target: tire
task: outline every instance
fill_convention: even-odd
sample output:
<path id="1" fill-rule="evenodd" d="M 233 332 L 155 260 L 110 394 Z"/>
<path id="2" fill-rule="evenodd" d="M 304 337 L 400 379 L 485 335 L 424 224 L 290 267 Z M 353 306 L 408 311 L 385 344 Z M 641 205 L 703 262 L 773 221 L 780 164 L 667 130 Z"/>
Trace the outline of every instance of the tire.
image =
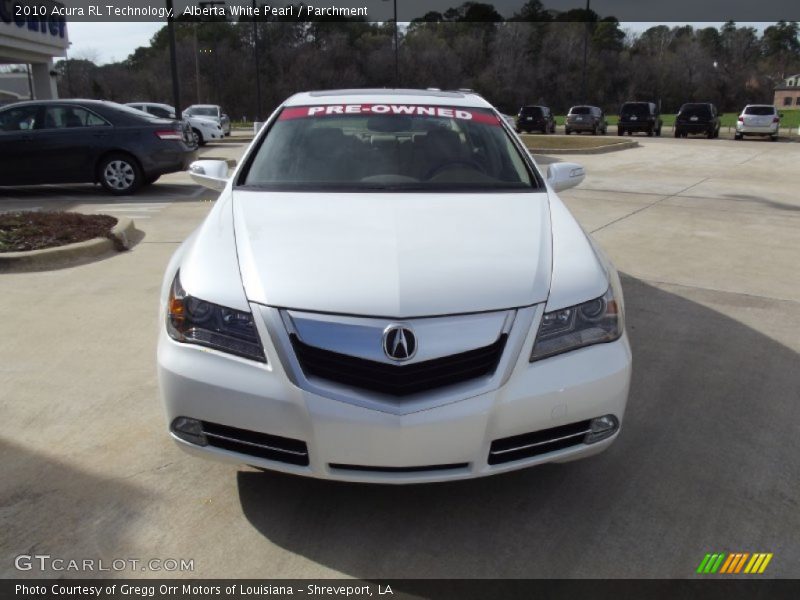
<path id="1" fill-rule="evenodd" d="M 659 126 L 659 127 L 656 131 L 655 135 L 658 137 L 661 137 L 661 126 Z"/>
<path id="2" fill-rule="evenodd" d="M 598 135 L 598 129 L 596 124 L 592 130 L 592 135 Z"/>
<path id="3" fill-rule="evenodd" d="M 734 134 L 734 140 L 740 141 L 743 139 L 743 135 L 742 134 L 737 132 L 737 133 Z"/>
<path id="4" fill-rule="evenodd" d="M 675 138 L 679 138 L 683 136 L 682 135 L 681 132 L 677 129 L 675 129 L 674 132 L 674 136 Z"/>
<path id="5" fill-rule="evenodd" d="M 716 136 L 714 136 L 714 132 L 713 130 L 709 130 L 706 135 L 707 139 L 712 139 Z"/>
<path id="6" fill-rule="evenodd" d="M 206 143 L 201 132 L 198 129 L 194 128 L 192 130 L 194 135 L 196 144 L 199 146 L 204 146 Z"/>
<path id="7" fill-rule="evenodd" d="M 624 129 L 620 128 L 618 128 L 617 131 L 617 135 L 620 136 L 624 136 Z"/>
<path id="8" fill-rule="evenodd" d="M 778 140 L 778 136 L 776 135 L 770 135 L 770 140 L 773 142 L 777 142 Z"/>
<path id="9" fill-rule="evenodd" d="M 542 127 L 541 132 L 541 133 L 546 135 L 548 133 L 548 129 L 546 125 Z"/>
<path id="10" fill-rule="evenodd" d="M 565 129 L 565 135 L 569 135 L 571 134 L 571 130 L 569 129 Z"/>
<path id="11" fill-rule="evenodd" d="M 98 166 L 98 179 L 105 190 L 114 195 L 127 195 L 132 194 L 145 184 L 145 179 L 137 160 L 128 154 L 114 153 L 103 157 Z"/>
<path id="12" fill-rule="evenodd" d="M 655 129 L 652 128 L 648 129 L 647 134 L 648 137 L 652 137 L 654 134 L 654 130 Z"/>

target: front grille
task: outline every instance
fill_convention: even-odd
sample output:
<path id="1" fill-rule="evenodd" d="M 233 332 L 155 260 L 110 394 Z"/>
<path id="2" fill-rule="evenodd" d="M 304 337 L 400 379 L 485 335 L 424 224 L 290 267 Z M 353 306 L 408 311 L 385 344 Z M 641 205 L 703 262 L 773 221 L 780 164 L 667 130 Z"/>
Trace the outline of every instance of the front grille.
<path id="1" fill-rule="evenodd" d="M 293 334 L 291 340 L 297 358 L 304 373 L 353 387 L 395 396 L 405 396 L 454 384 L 491 374 L 496 368 L 506 343 L 507 335 L 503 334 L 491 345 L 449 356 L 407 365 L 386 364 L 322 349 L 306 344 Z"/>
<path id="2" fill-rule="evenodd" d="M 492 441 L 488 461 L 489 465 L 496 465 L 532 457 L 582 444 L 586 435 L 590 430 L 590 420 L 576 423 L 500 439 Z"/>
<path id="3" fill-rule="evenodd" d="M 307 466 L 309 462 L 308 452 L 306 443 L 302 441 L 268 434 L 246 430 L 203 421 L 202 424 L 203 432 L 207 439 L 210 446 L 230 451 L 266 459 L 302 466 Z"/>
<path id="4" fill-rule="evenodd" d="M 351 471 L 379 473 L 419 473 L 445 471 L 466 469 L 470 463 L 459 463 L 435 465 L 423 466 L 401 467 L 391 467 L 369 466 L 332 463 L 328 466 L 333 469 Z"/>

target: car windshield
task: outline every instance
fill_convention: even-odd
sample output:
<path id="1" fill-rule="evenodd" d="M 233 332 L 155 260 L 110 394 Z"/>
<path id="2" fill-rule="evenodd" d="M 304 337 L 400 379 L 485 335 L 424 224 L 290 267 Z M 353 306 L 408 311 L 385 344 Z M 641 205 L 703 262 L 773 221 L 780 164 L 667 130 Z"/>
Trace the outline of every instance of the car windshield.
<path id="1" fill-rule="evenodd" d="M 750 106 L 746 107 L 744 113 L 750 115 L 755 115 L 764 116 L 771 115 L 775 114 L 775 108 L 772 106 Z"/>
<path id="2" fill-rule="evenodd" d="M 285 107 L 258 148 L 240 183 L 245 186 L 267 187 L 282 190 L 296 190 L 312 188 L 361 190 L 411 190 L 420 191 L 450 189 L 457 191 L 510 190 L 530 190 L 538 185 L 530 173 L 520 152 L 494 113 L 490 109 L 394 104 L 349 104 L 343 105 Z"/>
<path id="3" fill-rule="evenodd" d="M 531 106 L 527 107 L 521 107 L 519 114 L 522 116 L 541 116 L 543 113 L 542 108 L 537 106 Z"/>
<path id="4" fill-rule="evenodd" d="M 194 107 L 190 109 L 190 114 L 201 116 L 210 116 L 217 117 L 218 113 L 217 109 L 213 107 Z"/>
<path id="5" fill-rule="evenodd" d="M 591 114 L 591 107 L 587 106 L 577 106 L 571 108 L 569 112 L 570 115 L 586 115 Z"/>
<path id="6" fill-rule="evenodd" d="M 644 116 L 649 116 L 649 106 L 645 103 L 631 103 L 623 105 L 620 112 L 622 116 L 635 116 L 639 117 Z"/>
<path id="7" fill-rule="evenodd" d="M 679 112 L 680 115 L 689 118 L 693 117 L 706 118 L 710 118 L 711 114 L 709 106 L 706 104 L 687 104 L 682 106 Z"/>

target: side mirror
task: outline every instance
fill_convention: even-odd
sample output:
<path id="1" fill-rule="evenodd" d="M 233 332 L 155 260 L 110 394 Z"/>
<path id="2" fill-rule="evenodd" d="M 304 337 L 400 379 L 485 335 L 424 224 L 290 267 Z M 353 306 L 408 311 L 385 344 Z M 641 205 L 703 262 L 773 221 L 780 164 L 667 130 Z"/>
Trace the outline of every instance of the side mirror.
<path id="1" fill-rule="evenodd" d="M 189 173 L 191 178 L 199 184 L 212 190 L 221 191 L 225 188 L 229 180 L 228 173 L 228 165 L 226 161 L 222 160 L 199 160 L 192 163 L 189 167 Z"/>
<path id="2" fill-rule="evenodd" d="M 547 183 L 551 186 L 554 191 L 559 192 L 579 185 L 585 179 L 585 170 L 581 165 L 574 163 L 554 163 L 549 166 L 547 176 Z"/>

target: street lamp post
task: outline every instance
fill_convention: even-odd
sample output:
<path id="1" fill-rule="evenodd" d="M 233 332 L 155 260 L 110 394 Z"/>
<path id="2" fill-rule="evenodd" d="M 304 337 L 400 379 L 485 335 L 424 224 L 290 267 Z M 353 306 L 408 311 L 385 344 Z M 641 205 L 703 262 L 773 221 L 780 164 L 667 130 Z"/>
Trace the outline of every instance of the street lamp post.
<path id="1" fill-rule="evenodd" d="M 252 0 L 253 14 L 254 60 L 256 85 L 256 94 L 257 100 L 255 121 L 261 121 L 261 111 L 262 105 L 260 76 L 258 30 L 257 19 L 255 15 L 256 10 L 256 0 Z"/>

